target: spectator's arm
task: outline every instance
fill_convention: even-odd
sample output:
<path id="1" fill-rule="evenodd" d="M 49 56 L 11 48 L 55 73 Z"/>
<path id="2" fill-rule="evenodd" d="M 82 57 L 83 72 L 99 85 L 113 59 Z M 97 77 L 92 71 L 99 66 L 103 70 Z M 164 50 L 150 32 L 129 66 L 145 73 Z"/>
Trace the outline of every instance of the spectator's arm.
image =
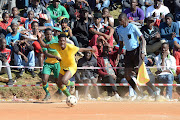
<path id="1" fill-rule="evenodd" d="M 41 37 L 42 36 L 41 33 L 38 33 L 37 38 L 38 36 L 38 40 L 40 44 L 40 45 L 46 48 L 50 48 L 49 45 L 50 44 L 45 44 Z"/>
<path id="2" fill-rule="evenodd" d="M 105 76 L 109 74 L 105 72 L 104 73 L 103 69 L 98 69 L 98 72 L 100 76 Z M 98 60 L 97 63 L 98 67 L 103 67 L 101 64 L 100 60 Z"/>
<path id="3" fill-rule="evenodd" d="M 71 6 L 69 6 L 69 14 L 71 18 L 76 19 L 77 18 L 75 14 L 74 13 L 74 8 Z"/>
<path id="4" fill-rule="evenodd" d="M 114 33 L 114 29 L 112 27 L 108 26 L 107 29 L 109 29 L 110 33 L 109 31 L 109 37 L 111 37 Z"/>
<path id="5" fill-rule="evenodd" d="M 95 52 L 97 51 L 92 48 L 79 48 L 79 52 L 87 52 L 88 51 Z"/>
<path id="6" fill-rule="evenodd" d="M 96 31 L 94 28 L 90 28 L 89 31 L 93 34 L 101 35 L 102 36 L 106 36 L 106 34 Z"/>
<path id="7" fill-rule="evenodd" d="M 174 46 L 176 49 L 180 49 L 180 45 L 176 42 L 178 41 L 174 41 Z"/>
<path id="8" fill-rule="evenodd" d="M 53 14 L 53 10 L 51 10 L 50 6 L 46 9 L 49 11 L 50 15 L 51 18 L 55 20 L 56 19 L 61 16 L 56 16 Z"/>
<path id="9" fill-rule="evenodd" d="M 68 26 L 69 34 L 70 38 L 71 37 L 73 36 L 71 28 Z"/>
<path id="10" fill-rule="evenodd" d="M 172 36 L 172 34 L 168 34 L 170 33 L 167 34 L 165 31 L 165 27 L 164 29 L 163 24 L 161 24 L 160 27 L 161 37 L 167 39 L 167 40 L 171 40 Z"/>
<path id="11" fill-rule="evenodd" d="M 65 7 L 63 7 L 62 10 L 62 16 L 63 16 L 69 19 L 70 16 L 69 15 Z"/>
<path id="12" fill-rule="evenodd" d="M 19 49 L 18 44 L 16 43 L 13 48 L 13 50 L 17 55 L 19 51 Z"/>

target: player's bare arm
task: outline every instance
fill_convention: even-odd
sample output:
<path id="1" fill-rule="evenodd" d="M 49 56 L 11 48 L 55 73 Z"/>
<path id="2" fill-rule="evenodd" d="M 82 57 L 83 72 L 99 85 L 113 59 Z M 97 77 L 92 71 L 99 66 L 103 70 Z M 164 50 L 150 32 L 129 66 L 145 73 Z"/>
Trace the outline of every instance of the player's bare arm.
<path id="1" fill-rule="evenodd" d="M 39 42 L 41 46 L 46 48 L 50 48 L 49 45 L 50 44 L 45 44 L 43 40 L 42 39 L 42 35 L 39 31 L 37 37 Z"/>

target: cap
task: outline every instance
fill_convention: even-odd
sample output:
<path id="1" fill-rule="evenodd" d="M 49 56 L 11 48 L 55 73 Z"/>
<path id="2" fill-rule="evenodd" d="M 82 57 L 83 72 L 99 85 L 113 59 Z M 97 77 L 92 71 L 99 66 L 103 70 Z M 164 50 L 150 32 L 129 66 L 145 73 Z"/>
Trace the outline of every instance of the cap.
<path id="1" fill-rule="evenodd" d="M 165 15 L 165 18 L 170 17 L 171 17 L 173 21 L 174 19 L 174 18 L 172 14 L 170 13 L 169 13 Z"/>
<path id="2" fill-rule="evenodd" d="M 154 21 L 155 20 L 153 16 L 151 16 L 146 19 L 149 21 Z"/>
<path id="3" fill-rule="evenodd" d="M 94 18 L 102 18 L 102 14 L 100 13 L 94 13 Z"/>
<path id="4" fill-rule="evenodd" d="M 39 18 L 43 19 L 48 20 L 48 18 L 46 14 L 39 14 Z"/>
<path id="5" fill-rule="evenodd" d="M 84 7 L 80 10 L 82 11 L 86 11 L 89 12 L 89 8 L 88 7 Z"/>
<path id="6" fill-rule="evenodd" d="M 53 29 L 61 32 L 63 31 L 58 27 L 52 27 Z"/>

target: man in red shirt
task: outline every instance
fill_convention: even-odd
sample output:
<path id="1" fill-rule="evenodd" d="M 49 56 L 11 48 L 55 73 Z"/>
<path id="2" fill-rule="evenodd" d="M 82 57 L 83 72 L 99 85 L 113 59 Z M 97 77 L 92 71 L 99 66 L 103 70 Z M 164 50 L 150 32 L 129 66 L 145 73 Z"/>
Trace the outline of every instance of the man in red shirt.
<path id="1" fill-rule="evenodd" d="M 6 39 L 4 38 L 0 38 L 0 66 L 2 66 L 2 65 L 7 66 L 11 66 L 9 64 L 11 60 L 11 50 L 6 48 Z M 13 85 L 14 81 L 13 83 L 11 72 L 11 71 L 10 67 L 6 67 L 6 70 L 8 75 L 9 81 L 7 84 L 8 85 Z M 7 78 L 4 78 L 0 76 L 0 81 L 8 81 L 8 80 Z M 1 71 L 1 67 L 0 67 L 0 71 Z"/>

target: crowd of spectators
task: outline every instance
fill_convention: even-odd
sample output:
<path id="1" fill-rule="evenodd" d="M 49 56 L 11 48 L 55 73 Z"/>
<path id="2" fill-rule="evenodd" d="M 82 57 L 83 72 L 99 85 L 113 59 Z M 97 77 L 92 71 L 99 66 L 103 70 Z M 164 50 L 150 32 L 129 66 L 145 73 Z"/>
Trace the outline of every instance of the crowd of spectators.
<path id="1" fill-rule="evenodd" d="M 67 38 L 67 42 L 81 48 L 82 47 L 90 47 L 96 49 L 95 53 L 88 52 L 84 53 L 78 52 L 77 55 L 82 57 L 77 62 L 79 67 L 103 67 L 103 69 L 93 70 L 92 69 L 78 70 L 75 76 L 76 82 L 91 83 L 95 83 L 100 82 L 105 83 L 128 82 L 125 80 L 129 78 L 128 83 L 133 84 L 129 75 L 127 78 L 127 73 L 136 76 L 136 70 L 125 71 L 110 67 L 124 67 L 124 65 L 130 67 L 136 67 L 133 65 L 138 65 L 136 59 L 139 54 L 139 43 L 137 39 L 145 39 L 145 43 L 140 42 L 140 45 L 145 44 L 146 47 L 141 52 L 146 55 L 144 60 L 147 66 L 152 66 L 156 65 L 158 68 L 154 75 L 148 68 L 150 78 L 152 83 L 156 82 L 172 84 L 175 79 L 176 78 L 177 83 L 180 83 L 180 67 L 175 67 L 180 65 L 179 59 L 180 45 L 179 28 L 180 30 L 180 4 L 178 0 L 107 0 L 16 0 L 16 6 L 7 7 L 9 2 L 8 0 L 0 0 L 0 13 L 2 17 L 0 20 L 0 69 L 2 65 L 8 66 L 13 65 L 18 66 L 19 75 L 21 78 L 26 70 L 35 78 L 36 74 L 33 67 L 38 66 L 43 67 L 44 58 L 47 57 L 39 43 L 37 37 L 38 32 L 42 33 L 45 40 L 44 31 L 50 28 L 53 32 L 54 39 L 58 39 L 58 35 L 65 34 Z M 123 26 L 123 20 L 122 15 L 119 19 L 119 25 L 115 26 L 115 21 L 110 12 L 112 8 L 116 9 L 116 4 L 120 4 L 120 12 L 125 13 L 128 21 L 127 27 Z M 109 96 L 117 96 L 117 94 L 121 94 L 115 86 L 110 87 L 106 87 Z M 10 67 L 6 67 L 9 80 L 8 85 L 14 84 L 11 73 Z M 168 86 L 166 89 L 166 97 L 172 99 L 172 86 Z M 138 94 L 133 85 L 129 93 L 130 97 Z M 87 97 L 89 88 L 86 86 L 84 93 Z M 100 95 L 97 85 L 96 87 L 95 87 L 98 98 Z M 29 66 L 30 68 L 24 70 L 24 66 Z M 128 39 L 130 42 L 124 42 L 123 39 Z M 161 87 L 161 96 L 164 93 Z M 127 59 L 131 59 L 131 63 L 127 61 Z M 151 92 L 150 88 L 145 88 Z M 119 48 L 123 47 L 122 52 Z M 153 96 L 152 92 L 148 93 Z M 40 73 L 43 71 L 40 68 Z M 0 79 L 6 79 L 1 77 L 0 77 Z M 177 78 L 175 76 L 177 73 Z"/>

